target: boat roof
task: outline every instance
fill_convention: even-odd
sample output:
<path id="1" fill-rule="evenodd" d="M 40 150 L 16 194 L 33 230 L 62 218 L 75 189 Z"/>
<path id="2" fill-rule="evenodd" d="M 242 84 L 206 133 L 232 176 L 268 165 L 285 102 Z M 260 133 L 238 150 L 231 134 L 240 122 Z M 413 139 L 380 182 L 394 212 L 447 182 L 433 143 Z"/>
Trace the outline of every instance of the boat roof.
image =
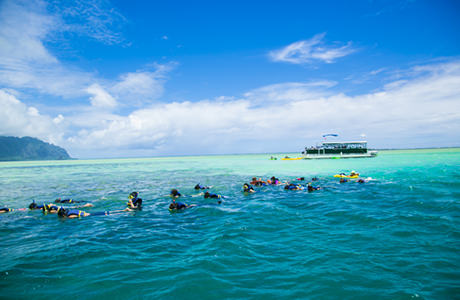
<path id="1" fill-rule="evenodd" d="M 321 143 L 324 145 L 325 144 L 363 144 L 368 142 L 366 141 L 349 141 L 345 142 L 325 142 Z"/>

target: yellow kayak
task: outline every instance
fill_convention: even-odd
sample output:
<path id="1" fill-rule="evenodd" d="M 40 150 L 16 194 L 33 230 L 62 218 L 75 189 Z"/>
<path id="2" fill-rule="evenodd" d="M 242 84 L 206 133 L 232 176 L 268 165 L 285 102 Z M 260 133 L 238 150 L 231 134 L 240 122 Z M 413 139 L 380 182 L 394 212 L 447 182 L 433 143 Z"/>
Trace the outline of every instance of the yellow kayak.
<path id="1" fill-rule="evenodd" d="M 359 178 L 359 174 L 353 175 L 345 175 L 338 174 L 334 175 L 334 177 L 339 178 L 347 178 L 354 179 Z"/>
<path id="2" fill-rule="evenodd" d="M 281 160 L 300 160 L 304 158 L 302 157 L 298 157 L 294 158 L 284 157 L 286 158 L 281 158 Z"/>

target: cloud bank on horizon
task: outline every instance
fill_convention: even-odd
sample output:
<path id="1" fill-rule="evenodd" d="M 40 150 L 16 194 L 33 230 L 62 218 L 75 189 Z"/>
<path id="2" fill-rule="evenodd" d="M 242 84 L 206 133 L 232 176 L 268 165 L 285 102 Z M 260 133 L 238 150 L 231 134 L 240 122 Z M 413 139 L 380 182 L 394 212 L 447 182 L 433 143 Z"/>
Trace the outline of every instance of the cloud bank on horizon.
<path id="1" fill-rule="evenodd" d="M 253 88 L 236 95 L 216 95 L 209 99 L 169 99 L 164 95 L 173 71 L 182 69 L 180 60 L 171 60 L 161 63 L 145 60 L 143 66 L 108 76 L 99 71 L 82 67 L 56 53 L 50 43 L 65 43 L 67 34 L 78 35 L 78 39 L 92 39 L 112 47 L 127 47 L 126 38 L 111 28 L 110 24 L 127 22 L 124 16 L 105 1 L 88 2 L 79 1 L 72 7 L 55 7 L 44 1 L 29 3 L 18 1 L 4 1 L 0 9 L 0 107 L 0 135 L 34 136 L 64 147 L 75 157 L 99 157 L 231 153 L 298 151 L 320 139 L 322 133 L 337 132 L 344 138 L 357 139 L 365 132 L 374 147 L 408 147 L 455 146 L 460 139 L 460 60 L 455 57 L 423 62 L 390 72 L 388 67 L 369 71 L 372 75 L 387 74 L 385 83 L 365 93 L 347 93 L 338 80 L 299 77 L 296 81 L 284 81 L 266 85 L 254 84 Z M 326 33 L 319 33 L 308 39 L 298 41 L 268 52 L 267 65 L 270 61 L 304 65 L 333 64 L 349 56 L 359 56 L 359 51 L 349 42 L 326 42 Z M 171 36 L 162 34 L 157 39 L 169 43 Z M 45 100 L 49 95 L 54 101 Z"/>

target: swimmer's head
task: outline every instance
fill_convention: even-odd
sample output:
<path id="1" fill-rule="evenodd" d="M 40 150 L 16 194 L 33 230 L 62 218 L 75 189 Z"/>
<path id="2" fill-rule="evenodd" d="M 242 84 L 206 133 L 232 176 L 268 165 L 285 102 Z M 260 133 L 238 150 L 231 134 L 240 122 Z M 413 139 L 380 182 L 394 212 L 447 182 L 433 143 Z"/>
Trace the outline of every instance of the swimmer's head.
<path id="1" fill-rule="evenodd" d="M 210 193 L 209 192 L 205 192 L 204 197 L 205 198 L 209 198 L 210 197 Z"/>
<path id="2" fill-rule="evenodd" d="M 34 209 L 38 206 L 37 205 L 33 199 L 33 202 L 29 205 L 29 209 Z"/>
<path id="3" fill-rule="evenodd" d="M 58 216 L 60 217 L 64 217 L 66 214 L 66 209 L 62 208 L 64 207 L 59 207 L 57 211 Z"/>
<path id="4" fill-rule="evenodd" d="M 180 194 L 177 189 L 172 189 L 170 193 L 170 195 L 176 197 L 180 196 Z"/>
<path id="5" fill-rule="evenodd" d="M 129 196 L 128 198 L 131 199 L 139 197 L 138 196 L 138 192 L 132 192 Z"/>
<path id="6" fill-rule="evenodd" d="M 171 209 L 177 209 L 177 203 L 174 202 L 169 205 L 169 209 L 173 210 Z"/>

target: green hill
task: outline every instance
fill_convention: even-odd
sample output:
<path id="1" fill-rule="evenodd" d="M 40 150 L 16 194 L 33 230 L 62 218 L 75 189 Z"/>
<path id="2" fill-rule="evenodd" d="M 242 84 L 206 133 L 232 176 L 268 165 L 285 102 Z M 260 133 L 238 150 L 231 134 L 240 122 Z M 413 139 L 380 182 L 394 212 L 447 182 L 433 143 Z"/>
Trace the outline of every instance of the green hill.
<path id="1" fill-rule="evenodd" d="M 0 161 L 36 160 L 60 160 L 71 159 L 71 158 L 65 149 L 42 141 L 38 139 L 30 137 L 24 137 L 22 138 L 6 136 L 0 136 Z"/>

